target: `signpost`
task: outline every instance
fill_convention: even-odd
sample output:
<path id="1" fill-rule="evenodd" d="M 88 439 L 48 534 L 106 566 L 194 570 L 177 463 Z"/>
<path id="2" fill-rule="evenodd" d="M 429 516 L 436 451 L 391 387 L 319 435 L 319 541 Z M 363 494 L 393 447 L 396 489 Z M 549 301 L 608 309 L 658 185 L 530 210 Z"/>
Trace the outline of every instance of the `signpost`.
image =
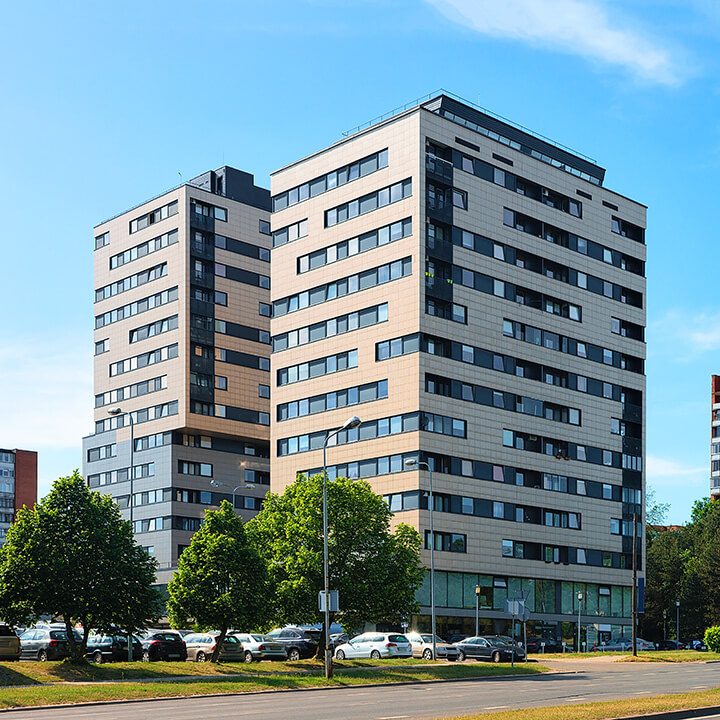
<path id="1" fill-rule="evenodd" d="M 526 640 L 526 627 L 525 623 L 530 619 L 531 613 L 526 607 L 524 598 L 519 598 L 515 599 L 505 599 L 505 613 L 512 616 L 512 631 L 513 649 L 511 663 L 514 668 L 515 644 L 515 623 L 516 619 L 523 623 L 523 630 L 525 641 L 525 653 L 527 653 Z M 527 660 L 527 654 L 525 659 Z"/>

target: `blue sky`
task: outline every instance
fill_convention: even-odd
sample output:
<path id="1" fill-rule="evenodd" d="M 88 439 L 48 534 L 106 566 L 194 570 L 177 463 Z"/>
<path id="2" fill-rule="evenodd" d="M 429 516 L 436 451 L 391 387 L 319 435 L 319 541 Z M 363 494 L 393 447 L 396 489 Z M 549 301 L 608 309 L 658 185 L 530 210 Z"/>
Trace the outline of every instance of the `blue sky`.
<path id="1" fill-rule="evenodd" d="M 227 163 L 254 173 L 259 184 L 268 184 L 271 170 L 337 139 L 343 131 L 439 88 L 447 89 L 590 156 L 608 169 L 605 186 L 648 205 L 648 479 L 661 501 L 671 503 L 670 521 L 685 522 L 693 500 L 708 494 L 710 374 L 720 371 L 720 311 L 716 290 L 716 194 L 720 185 L 720 92 L 719 73 L 720 3 L 697 0 L 286 0 L 185 2 L 59 3 L 29 1 L 5 5 L 0 36 L 0 90 L 5 110 L 0 116 L 0 189 L 4 203 L 0 287 L 0 446 L 39 449 L 40 493 L 46 492 L 53 479 L 81 465 L 80 437 L 92 430 L 92 227 L 102 220 L 203 171 Z"/>

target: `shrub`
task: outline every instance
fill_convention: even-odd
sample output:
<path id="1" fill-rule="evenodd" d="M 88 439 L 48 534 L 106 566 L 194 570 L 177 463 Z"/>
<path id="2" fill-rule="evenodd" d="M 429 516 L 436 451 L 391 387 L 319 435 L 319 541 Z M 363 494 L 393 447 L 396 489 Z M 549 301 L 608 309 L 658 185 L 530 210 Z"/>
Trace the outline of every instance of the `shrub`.
<path id="1" fill-rule="evenodd" d="M 708 628 L 705 632 L 704 639 L 705 643 L 710 651 L 716 652 L 720 652 L 720 626 L 716 625 Z"/>

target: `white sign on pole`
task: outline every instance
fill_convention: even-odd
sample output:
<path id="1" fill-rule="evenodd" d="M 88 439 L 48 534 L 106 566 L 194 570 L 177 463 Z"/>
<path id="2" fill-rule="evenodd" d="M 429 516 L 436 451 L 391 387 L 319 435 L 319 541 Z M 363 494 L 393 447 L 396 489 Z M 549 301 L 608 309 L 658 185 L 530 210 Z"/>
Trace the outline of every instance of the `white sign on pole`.
<path id="1" fill-rule="evenodd" d="M 329 612 L 339 612 L 339 596 L 337 590 L 329 590 Z M 320 612 L 325 612 L 326 608 L 325 599 L 325 591 L 319 591 L 318 599 L 319 609 Z"/>

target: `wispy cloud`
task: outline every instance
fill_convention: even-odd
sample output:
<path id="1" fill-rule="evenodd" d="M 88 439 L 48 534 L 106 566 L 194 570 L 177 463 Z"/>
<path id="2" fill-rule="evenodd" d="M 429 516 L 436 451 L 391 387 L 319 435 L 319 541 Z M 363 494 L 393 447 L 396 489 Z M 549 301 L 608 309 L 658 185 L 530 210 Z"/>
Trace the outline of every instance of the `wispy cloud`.
<path id="1" fill-rule="evenodd" d="M 685 362 L 693 360 L 706 353 L 720 349 L 720 313 L 702 312 L 694 312 L 684 309 L 674 309 L 666 312 L 658 319 L 651 322 L 648 327 L 648 341 L 652 354 L 660 354 L 665 357 L 672 357 L 676 360 Z"/>
<path id="2" fill-rule="evenodd" d="M 0 416 L 0 437 L 4 446 L 32 449 L 59 449 L 79 446 L 81 437 L 92 431 L 92 363 L 85 337 L 79 341 L 54 334 L 37 336 L 31 339 L 18 339 L 0 348 L 0 397 L 3 401 Z"/>
<path id="3" fill-rule="evenodd" d="M 709 473 L 709 467 L 694 467 L 675 460 L 656 456 L 648 455 L 646 461 L 646 471 L 648 482 L 657 487 L 690 487 L 694 489 L 708 483 Z"/>
<path id="4" fill-rule="evenodd" d="M 611 16 L 603 0 L 426 0 L 454 21 L 484 35 L 515 40 L 579 56 L 606 65 L 621 67 L 640 80 L 670 86 L 681 83 L 686 73 L 683 63 L 667 41 L 654 41 L 646 32 L 638 30 L 627 20 L 623 20 L 615 5 Z"/>

